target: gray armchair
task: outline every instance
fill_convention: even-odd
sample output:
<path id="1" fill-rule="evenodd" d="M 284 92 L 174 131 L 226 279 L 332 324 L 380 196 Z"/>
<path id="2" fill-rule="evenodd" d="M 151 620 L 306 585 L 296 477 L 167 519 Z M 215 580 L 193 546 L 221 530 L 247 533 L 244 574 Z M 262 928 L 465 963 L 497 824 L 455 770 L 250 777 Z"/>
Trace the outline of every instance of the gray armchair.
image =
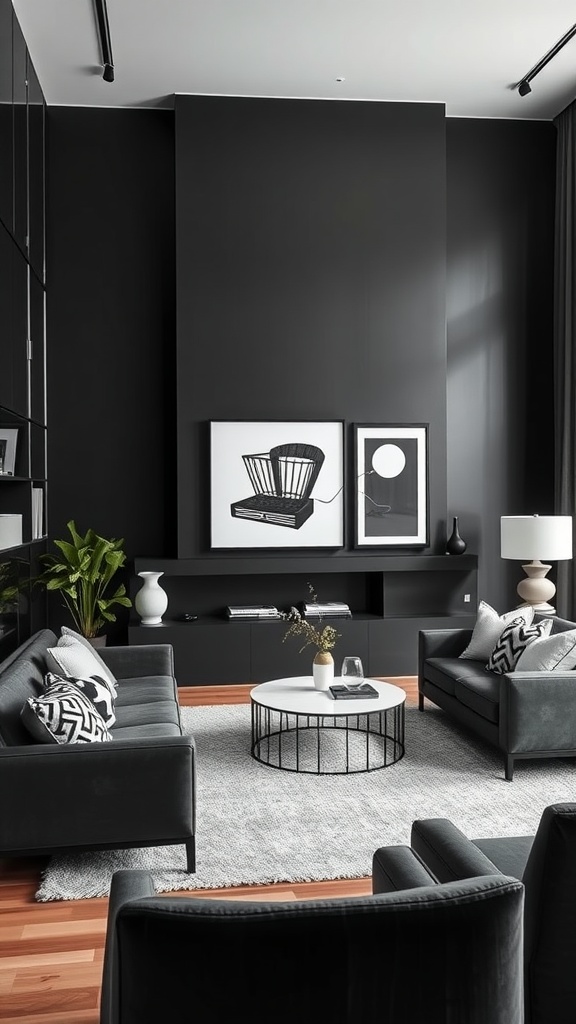
<path id="1" fill-rule="evenodd" d="M 363 898 L 287 903 L 230 901 L 187 897 L 155 897 L 149 873 L 120 871 L 114 875 L 110 901 L 101 1008 L 101 1024 L 155 1024 L 167 1018 L 173 1024 L 230 1024 L 259 1019 L 281 1024 L 316 1024 L 326 1021 L 336 1024 L 522 1024 L 521 940 L 523 885 L 501 875 L 438 886 L 422 868 L 427 884 L 401 892 Z"/>
<path id="2" fill-rule="evenodd" d="M 429 874 L 444 883 L 501 872 L 521 880 L 525 887 L 524 956 L 526 1024 L 576 1024 L 576 803 L 550 805 L 544 810 L 536 835 L 470 840 L 448 819 L 428 819 L 413 822 L 410 849 L 396 848 L 392 865 L 388 848 L 377 851 L 374 858 L 374 892 L 388 891 L 396 883 L 402 883 L 406 872 Z"/>

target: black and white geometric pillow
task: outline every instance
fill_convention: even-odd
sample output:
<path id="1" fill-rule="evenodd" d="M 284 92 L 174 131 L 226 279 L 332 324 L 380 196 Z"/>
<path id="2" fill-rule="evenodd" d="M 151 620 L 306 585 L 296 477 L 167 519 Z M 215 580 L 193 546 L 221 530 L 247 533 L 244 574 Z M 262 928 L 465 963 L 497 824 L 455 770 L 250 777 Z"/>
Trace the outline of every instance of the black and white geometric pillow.
<path id="1" fill-rule="evenodd" d="M 42 742 L 63 744 L 75 743 L 107 742 L 112 740 L 112 736 L 104 721 L 89 699 L 74 685 L 61 682 L 48 689 L 43 696 L 28 698 L 21 712 L 22 722 L 34 738 Z"/>
<path id="2" fill-rule="evenodd" d="M 527 626 L 523 618 L 519 617 L 508 624 L 502 632 L 491 654 L 486 668 L 498 674 L 512 672 L 525 649 L 536 640 L 549 635 L 552 627 L 552 620 L 546 620 Z"/>
<path id="3" fill-rule="evenodd" d="M 50 672 L 44 677 L 44 686 L 45 692 L 62 683 L 74 685 L 90 700 L 108 727 L 112 726 L 116 720 L 114 705 L 114 699 L 116 692 L 107 679 L 100 676 L 94 676 L 86 678 L 65 678 Z"/>

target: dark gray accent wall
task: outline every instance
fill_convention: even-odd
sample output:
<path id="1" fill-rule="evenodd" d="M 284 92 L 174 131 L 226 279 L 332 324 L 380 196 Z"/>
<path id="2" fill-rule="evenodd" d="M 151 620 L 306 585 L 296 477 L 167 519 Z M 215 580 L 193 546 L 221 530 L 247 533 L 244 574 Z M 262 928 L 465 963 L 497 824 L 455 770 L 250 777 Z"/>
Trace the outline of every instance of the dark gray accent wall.
<path id="1" fill-rule="evenodd" d="M 553 513 L 553 355 L 552 351 L 555 128 L 551 122 L 451 119 L 447 120 L 447 185 L 448 209 L 447 312 L 448 369 L 447 382 L 448 439 L 448 514 L 460 516 L 460 530 L 472 551 L 479 553 L 479 595 L 503 611 L 516 602 L 515 585 L 523 575 L 521 565 L 500 560 L 500 515 Z"/>
<path id="2" fill-rule="evenodd" d="M 73 517 L 82 532 L 90 526 L 105 536 L 124 537 L 129 558 L 146 552 L 170 554 L 175 515 L 174 350 L 174 156 L 173 111 L 64 108 L 48 109 L 48 193 L 47 216 L 49 295 L 47 314 L 49 438 L 48 464 L 50 537 L 65 537 L 65 523 Z"/>
<path id="3" fill-rule="evenodd" d="M 201 425 L 218 418 L 344 418 L 350 422 L 430 421 L 431 431 L 432 552 L 443 551 L 447 516 L 457 515 L 470 552 L 480 554 L 479 594 L 504 611 L 513 601 L 518 567 L 499 558 L 498 534 L 500 514 L 552 509 L 552 253 L 555 133 L 551 123 L 444 119 L 442 106 L 196 98 L 178 98 L 178 210 L 174 198 L 175 149 L 174 116 L 170 111 L 48 108 L 48 274 L 49 536 L 62 537 L 67 519 L 125 539 L 129 556 L 168 557 L 206 553 L 208 518 L 206 447 Z M 175 222 L 179 251 L 179 462 L 176 466 Z M 444 341 L 445 191 L 448 197 L 448 365 Z M 180 551 L 176 538 L 178 476 Z"/>
<path id="4" fill-rule="evenodd" d="M 209 547 L 207 425 L 210 419 L 341 419 L 352 422 L 429 423 L 431 551 L 441 551 L 445 538 L 446 499 L 445 194 L 445 122 L 443 105 L 396 104 L 201 97 L 176 97 L 176 170 L 178 393 L 178 556 L 203 555 Z M 347 546 L 352 544 L 352 523 L 349 515 Z"/>

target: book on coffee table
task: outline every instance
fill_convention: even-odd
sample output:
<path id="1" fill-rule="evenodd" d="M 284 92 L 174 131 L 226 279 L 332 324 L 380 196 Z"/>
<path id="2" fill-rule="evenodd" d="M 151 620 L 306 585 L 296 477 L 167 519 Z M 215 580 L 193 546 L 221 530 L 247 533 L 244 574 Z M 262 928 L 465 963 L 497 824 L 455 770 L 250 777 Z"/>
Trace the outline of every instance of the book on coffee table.
<path id="1" fill-rule="evenodd" d="M 334 699 L 373 699 L 378 697 L 378 692 L 373 686 L 368 683 L 364 683 L 355 689 L 344 684 L 334 684 L 330 687 L 330 691 Z"/>

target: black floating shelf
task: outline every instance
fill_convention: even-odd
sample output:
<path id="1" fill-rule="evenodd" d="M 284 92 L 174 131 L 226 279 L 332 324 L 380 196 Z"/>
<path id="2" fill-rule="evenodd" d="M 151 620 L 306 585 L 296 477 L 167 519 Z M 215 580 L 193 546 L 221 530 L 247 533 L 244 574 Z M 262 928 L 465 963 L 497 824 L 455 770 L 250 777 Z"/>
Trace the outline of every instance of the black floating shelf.
<path id="1" fill-rule="evenodd" d="M 335 555 L 311 556 L 290 554 L 265 556 L 257 555 L 230 557 L 215 556 L 202 558 L 170 559 L 139 557 L 134 562 L 135 572 L 150 571 L 162 572 L 167 576 L 192 576 L 294 574 L 308 573 L 313 574 L 340 573 L 449 571 L 476 570 L 478 562 L 477 555 L 465 554 L 460 556 L 438 555 L 404 555 L 360 554 L 351 552 Z"/>

